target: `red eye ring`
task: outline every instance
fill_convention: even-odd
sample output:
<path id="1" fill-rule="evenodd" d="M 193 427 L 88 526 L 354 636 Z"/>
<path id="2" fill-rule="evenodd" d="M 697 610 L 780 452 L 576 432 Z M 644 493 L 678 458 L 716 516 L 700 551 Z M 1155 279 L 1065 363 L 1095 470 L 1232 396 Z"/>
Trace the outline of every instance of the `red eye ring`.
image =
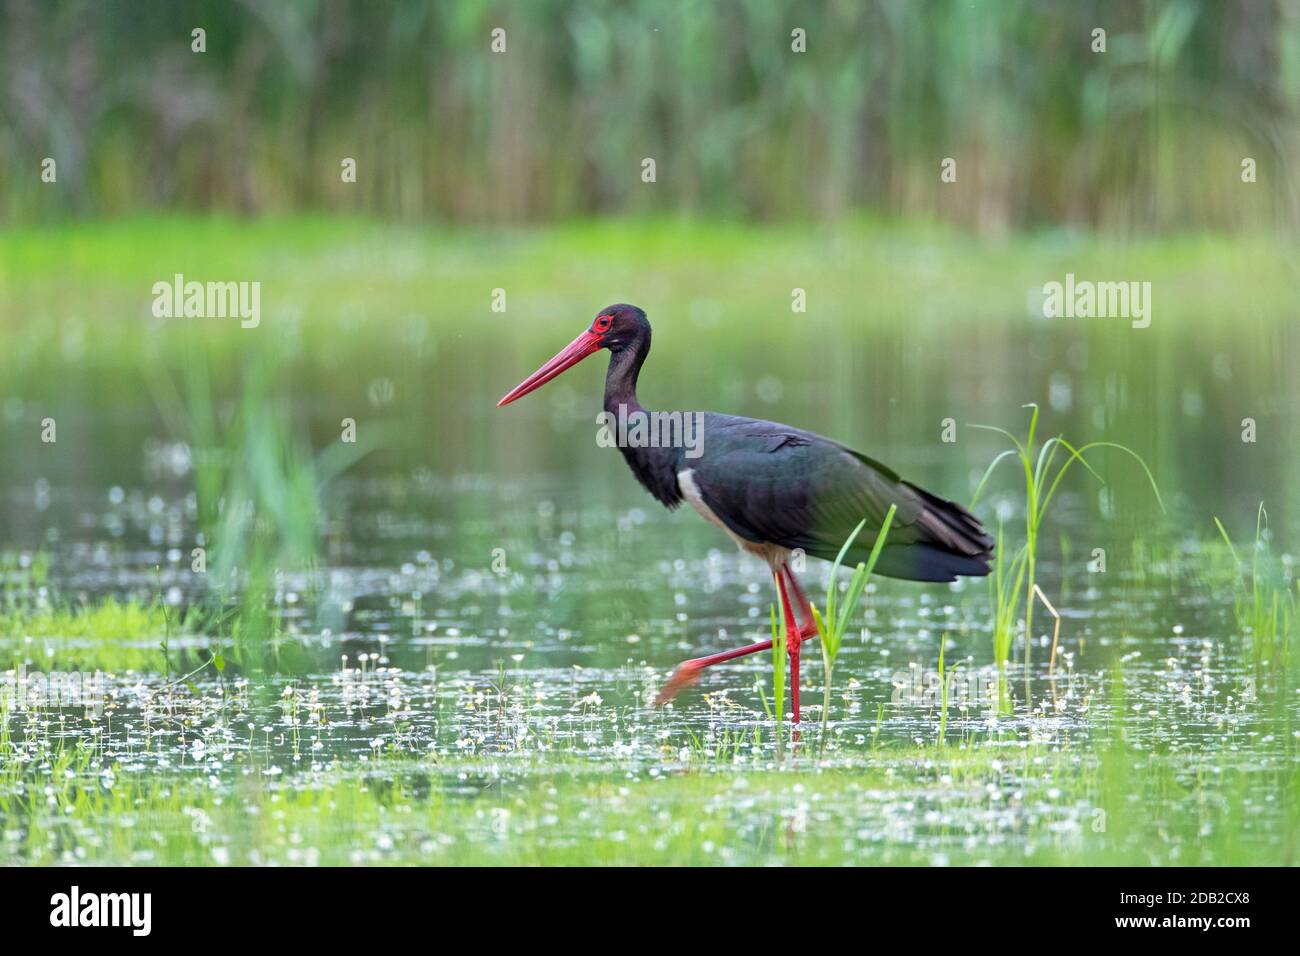
<path id="1" fill-rule="evenodd" d="M 608 330 L 612 321 L 612 317 L 606 314 L 600 316 L 596 319 L 595 326 L 597 330 L 602 332 Z"/>

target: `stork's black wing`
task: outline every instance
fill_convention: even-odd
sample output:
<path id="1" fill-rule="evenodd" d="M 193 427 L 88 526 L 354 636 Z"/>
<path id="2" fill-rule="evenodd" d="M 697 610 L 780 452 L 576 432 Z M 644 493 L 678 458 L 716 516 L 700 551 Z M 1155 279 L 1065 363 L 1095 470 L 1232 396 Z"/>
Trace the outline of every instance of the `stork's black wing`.
<path id="1" fill-rule="evenodd" d="M 681 459 L 680 468 L 689 469 L 706 505 L 736 534 L 754 542 L 770 542 L 832 561 L 859 521 L 867 522 L 845 560 L 855 562 L 866 559 L 891 504 L 896 506 L 896 513 L 875 571 L 883 575 L 922 581 L 952 581 L 959 575 L 980 576 L 988 574 L 993 541 L 976 518 L 959 505 L 935 496 L 903 480 L 888 468 L 831 440 L 810 432 L 771 422 L 706 413 L 701 456 Z"/>

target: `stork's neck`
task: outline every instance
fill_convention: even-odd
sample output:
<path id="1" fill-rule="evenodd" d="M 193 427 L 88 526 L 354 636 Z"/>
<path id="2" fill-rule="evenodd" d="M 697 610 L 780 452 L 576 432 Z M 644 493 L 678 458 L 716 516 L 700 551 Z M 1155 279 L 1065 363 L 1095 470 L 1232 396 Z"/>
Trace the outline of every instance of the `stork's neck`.
<path id="1" fill-rule="evenodd" d="M 644 339 L 636 342 L 616 352 L 612 352 L 607 372 L 604 396 L 604 409 L 618 414 L 619 406 L 625 406 L 627 411 L 644 411 L 636 396 L 636 388 L 639 372 L 649 351 L 649 341 L 648 336 Z"/>
<path id="2" fill-rule="evenodd" d="M 644 487 L 664 505 L 673 508 L 682 500 L 677 478 L 677 464 L 680 448 L 620 444 L 619 448 L 631 470 Z M 607 373 L 603 408 L 620 420 L 629 415 L 647 413 L 636 397 L 636 386 L 639 372 L 649 350 L 648 331 L 645 337 L 616 352 L 612 352 Z"/>

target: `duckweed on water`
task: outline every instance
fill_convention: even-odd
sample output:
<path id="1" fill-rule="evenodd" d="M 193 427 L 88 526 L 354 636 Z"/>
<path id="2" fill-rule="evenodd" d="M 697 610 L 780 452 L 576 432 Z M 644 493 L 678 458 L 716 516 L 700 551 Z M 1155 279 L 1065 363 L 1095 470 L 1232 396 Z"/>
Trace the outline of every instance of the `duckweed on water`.
<path id="1" fill-rule="evenodd" d="M 746 703 L 715 695 L 702 711 L 678 716 L 645 709 L 657 672 L 583 674 L 577 683 L 551 670 L 446 675 L 406 671 L 368 659 L 314 677 L 185 685 L 137 675 L 118 677 L 78 707 L 52 707 L 21 693 L 5 695 L 0 740 L 0 862 L 114 862 L 208 864 L 423 862 L 432 863 L 1294 863 L 1300 829 L 1300 778 L 1290 721 L 1260 714 L 1244 680 L 1205 642 L 1190 642 L 1176 655 L 1147 665 L 1136 654 L 1099 685 L 1073 678 L 1041 685 L 1044 706 L 1006 720 L 957 701 L 946 747 L 937 747 L 938 707 L 912 714 L 905 703 L 883 703 L 881 740 L 862 717 L 840 722 L 824 754 L 779 753 L 770 719 Z M 599 687 L 635 687 L 627 703 L 606 702 Z"/>

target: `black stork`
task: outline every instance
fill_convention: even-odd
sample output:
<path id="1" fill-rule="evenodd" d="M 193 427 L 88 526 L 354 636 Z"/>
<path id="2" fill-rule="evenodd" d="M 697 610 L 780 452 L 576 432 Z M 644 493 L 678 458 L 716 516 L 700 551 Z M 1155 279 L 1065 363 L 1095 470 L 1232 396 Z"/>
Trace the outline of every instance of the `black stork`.
<path id="1" fill-rule="evenodd" d="M 704 412 L 694 419 L 703 426 L 690 447 L 624 442 L 618 446 L 637 480 L 670 510 L 687 501 L 702 517 L 721 528 L 742 550 L 765 560 L 771 571 L 786 619 L 794 723 L 800 722 L 799 665 L 801 643 L 816 635 L 810 605 L 788 563 L 794 551 L 832 561 L 862 519 L 867 523 L 845 558 L 853 563 L 866 559 L 891 504 L 897 508 L 874 572 L 891 577 L 926 582 L 952 582 L 959 576 L 988 575 L 994 541 L 967 510 L 904 480 L 887 467 L 831 439 L 786 424 Z M 600 311 L 589 328 L 497 403 L 502 407 L 531 392 L 603 347 L 610 351 L 604 397 L 604 410 L 615 416 L 648 415 L 635 396 L 638 375 L 651 347 L 651 327 L 642 308 L 618 303 Z M 662 690 L 657 702 L 663 703 L 696 679 L 703 668 L 773 647 L 770 640 L 682 662 Z M 799 607 L 792 610 L 786 581 Z"/>

